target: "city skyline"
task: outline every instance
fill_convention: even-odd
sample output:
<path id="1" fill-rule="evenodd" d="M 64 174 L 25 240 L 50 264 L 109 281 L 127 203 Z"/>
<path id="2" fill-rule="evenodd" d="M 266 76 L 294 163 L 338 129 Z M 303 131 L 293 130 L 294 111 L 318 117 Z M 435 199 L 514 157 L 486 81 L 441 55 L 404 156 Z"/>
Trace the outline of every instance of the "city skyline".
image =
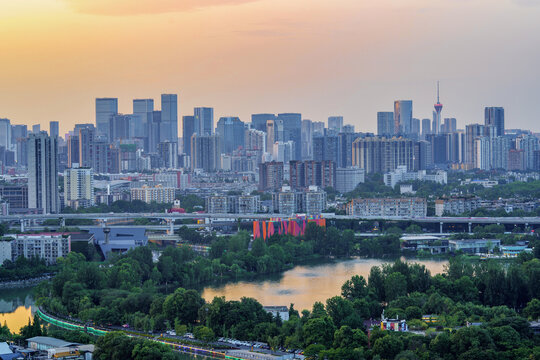
<path id="1" fill-rule="evenodd" d="M 142 1 L 135 7 L 126 2 L 36 0 L 23 3 L 1 2 L 3 57 L 1 61 L 3 85 L 0 89 L 0 117 L 10 118 L 13 124 L 39 124 L 47 130 L 49 121 L 59 121 L 62 135 L 76 123 L 90 123 L 94 117 L 94 99 L 100 97 L 118 97 L 120 113 L 131 114 L 132 99 L 152 98 L 157 101 L 162 93 L 178 94 L 179 117 L 192 114 L 193 107 L 208 106 L 215 108 L 215 117 L 236 116 L 247 123 L 253 113 L 299 112 L 307 119 L 325 122 L 328 116 L 343 115 L 345 122 L 356 126 L 357 131 L 376 132 L 376 114 L 380 111 L 391 111 L 393 100 L 413 99 L 415 118 L 430 118 L 436 94 L 436 80 L 441 82 L 442 117 L 456 118 L 459 129 L 470 123 L 483 123 L 484 107 L 499 106 L 506 108 L 507 128 L 527 128 L 539 132 L 537 115 L 531 106 L 540 96 L 537 81 L 540 71 L 535 65 L 540 58 L 537 21 L 540 9 L 534 1 L 504 1 L 494 5 L 483 0 L 463 2 L 409 0 L 398 3 L 388 0 L 376 2 L 343 0 L 330 4 L 314 0 L 306 12 L 307 1 L 213 1 L 195 2 Z M 26 106 L 30 97 L 34 106 Z"/>

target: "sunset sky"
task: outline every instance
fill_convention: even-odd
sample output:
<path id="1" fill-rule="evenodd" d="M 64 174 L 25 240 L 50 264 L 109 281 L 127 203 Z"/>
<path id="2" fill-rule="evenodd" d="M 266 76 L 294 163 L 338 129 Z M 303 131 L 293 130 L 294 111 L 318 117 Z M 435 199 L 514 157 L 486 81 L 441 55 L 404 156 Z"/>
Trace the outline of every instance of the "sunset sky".
<path id="1" fill-rule="evenodd" d="M 468 123 L 483 122 L 483 106 L 505 106 L 507 128 L 519 127 L 540 130 L 540 0 L 127 0 L 0 0 L 0 117 L 7 117 L 15 124 L 40 124 L 48 130 L 48 121 L 59 120 L 62 134 L 71 129 L 74 123 L 95 122 L 94 98 L 99 97 L 119 97 L 120 112 L 132 113 L 132 98 L 155 98 L 158 109 L 160 93 L 179 93 L 179 116 L 192 114 L 194 106 L 213 106 L 217 120 L 220 116 L 238 116 L 244 121 L 250 121 L 250 114 L 260 112 L 301 112 L 304 118 L 321 121 L 332 115 L 342 115 L 360 131 L 376 131 L 376 111 L 391 111 L 395 99 L 413 99 L 415 118 L 431 117 L 437 80 L 441 80 L 441 101 L 444 105 L 443 117 L 456 117 L 460 128 Z"/>

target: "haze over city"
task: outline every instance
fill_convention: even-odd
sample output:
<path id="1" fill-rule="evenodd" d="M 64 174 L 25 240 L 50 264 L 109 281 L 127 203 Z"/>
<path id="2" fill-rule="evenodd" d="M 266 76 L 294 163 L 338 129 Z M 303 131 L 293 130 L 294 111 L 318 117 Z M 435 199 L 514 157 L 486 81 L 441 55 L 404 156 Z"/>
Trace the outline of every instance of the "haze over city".
<path id="1" fill-rule="evenodd" d="M 532 0 L 470 1 L 385 0 L 379 1 L 236 0 L 224 1 L 131 1 L 34 0 L 21 2 L 0 1 L 0 52 L 0 117 L 10 118 L 13 124 L 41 124 L 44 129 L 50 121 L 59 121 L 61 134 L 67 132 L 77 123 L 91 123 L 95 119 L 95 97 L 119 97 L 119 112 L 131 113 L 132 98 L 156 98 L 162 93 L 179 93 L 179 116 L 191 114 L 196 106 L 214 106 L 216 116 L 237 116 L 248 122 L 252 113 L 300 112 L 306 120 L 323 121 L 330 115 L 341 115 L 359 131 L 376 131 L 376 111 L 392 111 L 394 99 L 411 99 L 414 103 L 413 114 L 417 118 L 431 117 L 436 95 L 436 81 L 441 80 L 441 101 L 444 105 L 443 117 L 455 117 L 460 128 L 469 123 L 483 122 L 484 106 L 505 106 L 507 127 L 540 130 L 535 104 L 540 97 L 539 77 L 540 41 L 540 2 Z"/>

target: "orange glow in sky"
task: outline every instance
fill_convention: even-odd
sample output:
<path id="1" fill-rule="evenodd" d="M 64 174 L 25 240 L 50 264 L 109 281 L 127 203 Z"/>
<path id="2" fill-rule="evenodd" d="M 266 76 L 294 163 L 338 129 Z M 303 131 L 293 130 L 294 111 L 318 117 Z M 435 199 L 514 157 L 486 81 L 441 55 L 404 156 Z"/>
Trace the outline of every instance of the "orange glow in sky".
<path id="1" fill-rule="evenodd" d="M 71 129 L 75 123 L 95 122 L 94 97 L 119 97 L 120 112 L 131 113 L 132 98 L 154 98 L 158 109 L 160 93 L 179 93 L 179 116 L 191 114 L 194 106 L 214 106 L 216 116 L 239 116 L 244 121 L 250 121 L 250 114 L 258 112 L 301 112 L 305 118 L 321 121 L 332 115 L 342 115 L 360 131 L 375 131 L 377 111 L 390 111 L 394 99 L 414 99 L 414 117 L 431 117 L 437 79 L 441 81 L 441 101 L 444 105 L 443 117 L 456 117 L 461 128 L 467 123 L 483 122 L 483 106 L 505 106 L 508 127 L 527 127 L 540 132 L 538 113 L 534 106 L 540 98 L 540 20 L 540 0 L 338 0 L 332 1 L 304 0 L 0 0 L 0 117 L 7 117 L 15 124 L 41 124 L 45 130 L 52 119 L 60 121 L 62 134 Z"/>

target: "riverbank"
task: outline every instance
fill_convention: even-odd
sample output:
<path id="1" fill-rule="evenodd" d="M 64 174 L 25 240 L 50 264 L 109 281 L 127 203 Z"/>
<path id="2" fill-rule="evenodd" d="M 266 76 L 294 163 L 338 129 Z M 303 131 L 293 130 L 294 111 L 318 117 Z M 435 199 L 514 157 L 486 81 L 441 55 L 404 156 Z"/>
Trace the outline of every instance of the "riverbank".
<path id="1" fill-rule="evenodd" d="M 45 275 L 47 276 L 43 276 L 34 278 L 17 280 L 4 282 L 0 282 L 0 289 L 15 289 L 19 288 L 32 287 L 37 285 L 41 282 L 52 278 L 52 275 Z"/>

